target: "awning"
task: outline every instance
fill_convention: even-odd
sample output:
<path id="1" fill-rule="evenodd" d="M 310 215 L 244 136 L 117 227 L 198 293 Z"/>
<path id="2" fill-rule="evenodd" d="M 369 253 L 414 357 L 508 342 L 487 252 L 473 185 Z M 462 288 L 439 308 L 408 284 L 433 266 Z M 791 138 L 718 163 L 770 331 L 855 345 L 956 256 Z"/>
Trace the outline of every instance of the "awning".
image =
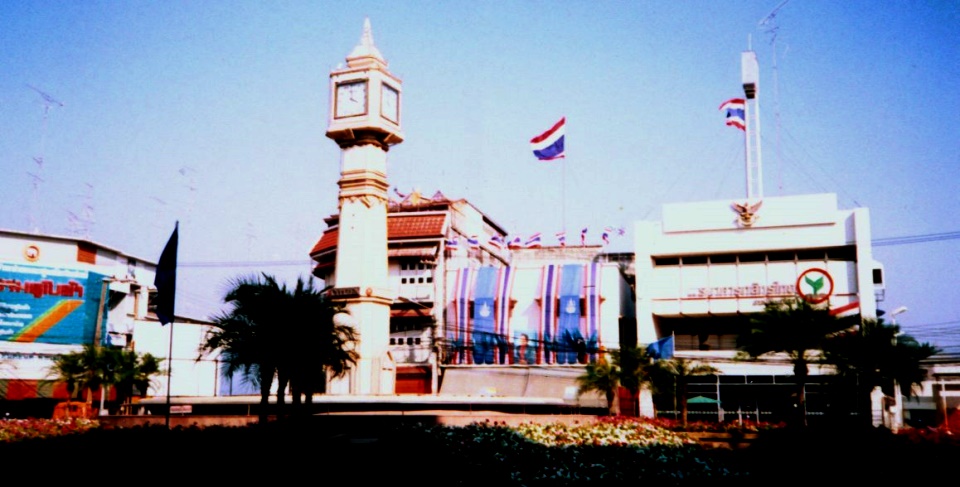
<path id="1" fill-rule="evenodd" d="M 433 245 L 431 246 L 408 247 L 396 248 L 388 248 L 388 257 L 393 258 L 411 258 L 432 259 L 436 257 L 438 250 L 438 246 Z"/>
<path id="2" fill-rule="evenodd" d="M 434 319 L 429 308 L 425 309 L 413 309 L 390 309 L 390 316 L 392 319 L 397 318 L 411 319 L 432 320 Z"/>
<path id="3" fill-rule="evenodd" d="M 65 384 L 48 381 L 9 379 L 0 379 L 0 399 L 9 400 L 16 400 L 40 398 L 67 399 L 68 397 Z"/>
<path id="4" fill-rule="evenodd" d="M 703 396 L 696 396 L 688 399 L 687 402 L 689 404 L 717 404 L 721 401 Z"/>

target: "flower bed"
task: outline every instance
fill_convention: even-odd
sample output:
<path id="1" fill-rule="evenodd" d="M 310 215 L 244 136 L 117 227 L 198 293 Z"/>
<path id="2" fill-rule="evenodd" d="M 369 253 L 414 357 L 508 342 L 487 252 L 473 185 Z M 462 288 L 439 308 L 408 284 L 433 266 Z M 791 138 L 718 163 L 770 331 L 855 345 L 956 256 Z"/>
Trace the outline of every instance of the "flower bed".
<path id="1" fill-rule="evenodd" d="M 693 480 L 704 481 L 741 478 L 747 473 L 727 467 L 724 456 L 705 449 L 694 439 L 682 433 L 670 431 L 646 421 L 614 416 L 585 424 L 527 423 L 514 426 L 492 422 L 476 423 L 461 427 L 437 426 L 408 426 L 397 435 L 392 435 L 384 449 L 394 452 L 398 446 L 418 457 L 435 458 L 438 464 L 452 471 L 473 472 L 470 480 L 511 485 L 586 485 L 598 482 L 653 481 L 658 485 L 689 485 Z M 399 464 L 410 460 L 405 458 L 395 458 Z"/>
<path id="2" fill-rule="evenodd" d="M 689 422 L 684 426 L 682 421 L 665 418 L 643 420 L 670 431 L 697 432 L 732 433 L 756 433 L 784 428 L 786 424 L 782 422 L 778 423 L 759 422 L 747 420 L 742 421 L 718 422 L 713 422 L 697 421 Z"/>
<path id="3" fill-rule="evenodd" d="M 39 419 L 16 419 L 0 420 L 0 442 L 12 442 L 30 439 L 50 438 L 86 432 L 99 426 L 98 421 L 84 418 L 72 418 L 59 420 Z"/>

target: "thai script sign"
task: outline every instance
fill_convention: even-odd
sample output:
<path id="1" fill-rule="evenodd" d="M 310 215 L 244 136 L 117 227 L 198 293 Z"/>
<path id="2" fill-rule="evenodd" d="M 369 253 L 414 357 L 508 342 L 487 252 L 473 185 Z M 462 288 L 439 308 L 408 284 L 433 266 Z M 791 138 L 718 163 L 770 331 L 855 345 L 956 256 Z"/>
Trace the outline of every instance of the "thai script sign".
<path id="1" fill-rule="evenodd" d="M 781 284 L 775 281 L 768 285 L 764 285 L 757 283 L 753 283 L 749 285 L 737 286 L 725 286 L 703 287 L 697 288 L 687 294 L 687 298 L 695 299 L 712 298 L 763 298 L 792 296 L 796 294 L 796 285 L 792 284 Z"/>
<path id="2" fill-rule="evenodd" d="M 6 341 L 63 344 L 75 344 L 93 343 L 102 283 L 105 276 L 80 269 L 47 267 L 6 263 L 0 263 L 0 340 Z M 102 326 L 106 327 L 106 313 L 104 313 Z"/>

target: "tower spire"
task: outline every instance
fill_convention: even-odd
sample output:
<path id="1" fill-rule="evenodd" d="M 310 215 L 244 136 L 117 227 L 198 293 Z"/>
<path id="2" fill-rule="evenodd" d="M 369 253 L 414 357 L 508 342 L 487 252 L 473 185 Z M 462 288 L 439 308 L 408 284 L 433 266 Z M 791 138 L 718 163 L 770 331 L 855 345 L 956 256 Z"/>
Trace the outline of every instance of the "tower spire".
<path id="1" fill-rule="evenodd" d="M 387 63 L 379 50 L 374 43 L 371 24 L 369 18 L 365 18 L 362 33 L 358 44 L 347 57 L 347 65 L 351 68 L 368 67 L 376 65 L 382 67 L 386 67 Z"/>

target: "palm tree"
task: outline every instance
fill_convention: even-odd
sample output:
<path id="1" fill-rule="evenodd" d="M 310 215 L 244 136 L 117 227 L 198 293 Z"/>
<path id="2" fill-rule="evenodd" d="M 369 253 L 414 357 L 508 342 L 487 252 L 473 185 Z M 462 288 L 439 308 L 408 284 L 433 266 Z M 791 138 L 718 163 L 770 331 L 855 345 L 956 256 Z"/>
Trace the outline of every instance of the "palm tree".
<path id="1" fill-rule="evenodd" d="M 118 403 L 122 403 L 133 395 L 133 388 L 137 387 L 141 394 L 145 393 L 153 376 L 160 372 L 160 360 L 149 354 L 139 354 L 134 351 L 108 347 L 99 347 L 88 344 L 80 351 L 60 355 L 54 358 L 49 374 L 53 381 L 65 383 L 69 397 L 73 398 L 75 393 L 86 392 L 86 403 L 92 404 L 92 391 L 105 387 L 116 387 Z"/>
<path id="2" fill-rule="evenodd" d="M 586 365 L 584 374 L 577 378 L 579 396 L 592 390 L 604 394 L 608 408 L 608 415 L 616 415 L 620 414 L 618 395 L 618 390 L 622 386 L 636 395 L 642 387 L 651 381 L 650 370 L 652 363 L 644 348 L 634 347 L 624 347 L 619 350 L 610 351 L 611 363 L 607 362 L 602 349 L 598 361 Z"/>
<path id="3" fill-rule="evenodd" d="M 80 354 L 75 353 L 62 354 L 55 357 L 49 371 L 48 375 L 53 381 L 65 383 L 68 396 L 68 401 L 75 398 L 74 392 L 79 394 L 85 387 L 85 376 L 83 368 L 81 365 Z"/>
<path id="4" fill-rule="evenodd" d="M 855 329 L 838 335 L 827 341 L 824 347 L 825 361 L 833 365 L 843 382 L 856 388 L 857 394 L 862 400 L 857 402 L 862 405 L 857 413 L 867 421 L 871 420 L 869 395 L 872 390 L 879 386 L 887 396 L 895 394 L 894 384 L 899 384 L 905 396 L 910 397 L 914 395 L 914 386 L 919 386 L 926 377 L 928 371 L 920 365 L 922 361 L 941 351 L 930 343 L 920 343 L 910 335 L 901 334 L 899 325 L 884 323 L 882 319 L 867 319 Z"/>
<path id="5" fill-rule="evenodd" d="M 140 354 L 132 350 L 116 349 L 108 349 L 115 364 L 115 373 L 113 385 L 116 391 L 117 403 L 121 406 L 138 394 L 140 398 L 146 395 L 154 376 L 158 375 L 161 371 L 160 365 L 163 360 L 148 353 Z"/>
<path id="6" fill-rule="evenodd" d="M 353 328 L 335 323 L 333 317 L 344 309 L 329 300 L 324 292 L 328 289 L 316 290 L 312 279 L 306 280 L 298 279 L 295 287 L 288 297 L 289 301 L 287 320 L 294 329 L 293 335 L 298 338 L 290 343 L 292 350 L 286 356 L 289 360 L 281 362 L 280 369 L 289 380 L 295 413 L 309 411 L 314 392 L 325 392 L 327 371 L 331 371 L 334 377 L 341 377 L 358 361 L 359 355 L 353 348 L 360 337 Z"/>
<path id="7" fill-rule="evenodd" d="M 87 344 L 80 351 L 59 355 L 53 359 L 53 364 L 49 371 L 49 376 L 56 382 L 65 382 L 69 394 L 72 398 L 75 389 L 78 394 L 86 392 L 85 400 L 86 404 L 92 404 L 92 391 L 113 383 L 113 364 L 107 359 L 103 348 Z"/>
<path id="8" fill-rule="evenodd" d="M 620 372 L 619 367 L 614 364 L 609 363 L 601 353 L 597 362 L 591 363 L 586 365 L 584 374 L 577 377 L 578 389 L 578 396 L 588 392 L 595 391 L 604 395 L 607 403 L 608 415 L 614 416 L 620 413 L 617 397 L 617 391 L 620 386 Z"/>
<path id="9" fill-rule="evenodd" d="M 737 343 L 741 353 L 740 358 L 756 359 L 769 353 L 786 353 L 792 362 L 796 386 L 798 425 L 806 426 L 805 399 L 805 388 L 809 373 L 808 366 L 820 360 L 820 352 L 829 337 L 849 327 L 849 323 L 830 314 L 829 309 L 816 306 L 803 299 L 788 298 L 781 300 L 773 300 L 765 303 L 763 311 L 750 319 L 751 327 L 747 333 L 738 336 Z"/>
<path id="10" fill-rule="evenodd" d="M 327 300 L 321 291 L 316 290 L 312 279 L 306 280 L 299 278 L 294 289 L 290 290 L 269 274 L 234 279 L 223 301 L 231 307 L 213 318 L 214 327 L 208 334 L 200 350 L 201 356 L 218 350 L 225 365 L 224 376 L 233 376 L 237 371 L 260 388 L 259 421 L 266 422 L 268 415 L 270 391 L 274 378 L 278 379 L 277 414 L 282 416 L 287 385 L 292 389 L 294 404 L 298 410 L 303 396 L 312 403 L 312 393 L 324 384 L 327 370 L 332 370 L 335 375 L 342 375 L 358 358 L 352 347 L 358 336 L 352 328 L 334 325 L 332 317 L 339 309 Z"/>
<path id="11" fill-rule="evenodd" d="M 200 356 L 219 351 L 221 360 L 225 365 L 223 376 L 232 378 L 238 371 L 247 380 L 258 386 L 260 392 L 259 421 L 265 423 L 268 417 L 270 389 L 276 374 L 282 350 L 279 338 L 283 325 L 279 317 L 284 304 L 280 296 L 286 293 L 272 276 L 262 275 L 244 276 L 233 279 L 223 301 L 230 307 L 212 318 L 213 325 L 200 348 Z"/>
<path id="12" fill-rule="evenodd" d="M 697 376 L 717 374 L 719 370 L 712 366 L 700 363 L 695 360 L 689 360 L 678 357 L 656 362 L 657 371 L 671 378 L 671 382 L 676 388 L 675 396 L 680 400 L 681 418 L 683 426 L 687 427 L 688 419 L 687 388 L 690 378 Z"/>

